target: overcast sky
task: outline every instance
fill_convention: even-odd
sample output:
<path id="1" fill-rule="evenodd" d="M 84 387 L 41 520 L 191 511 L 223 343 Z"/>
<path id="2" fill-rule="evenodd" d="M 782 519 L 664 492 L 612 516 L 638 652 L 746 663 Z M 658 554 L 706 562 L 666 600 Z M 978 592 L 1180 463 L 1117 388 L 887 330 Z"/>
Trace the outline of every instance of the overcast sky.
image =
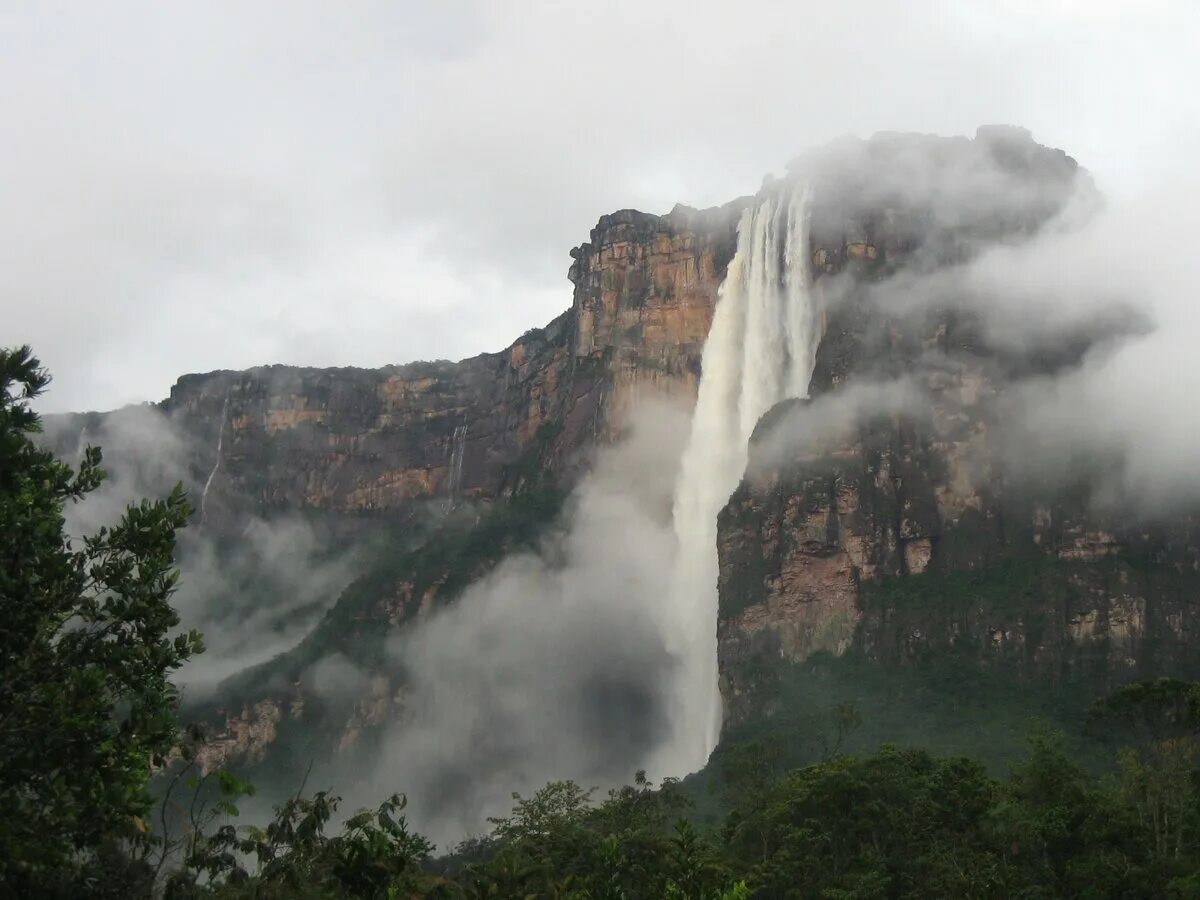
<path id="1" fill-rule="evenodd" d="M 997 0 L 993 2 L 623 2 L 564 3 L 451 2 L 73 2 L 0 0 L 0 294 L 5 344 L 30 342 L 56 376 L 45 410 L 106 408 L 164 396 L 180 373 L 272 363 L 371 366 L 495 350 L 569 306 L 568 254 L 603 213 L 627 206 L 664 213 L 677 201 L 704 207 L 750 192 L 803 148 L 844 134 L 896 129 L 971 134 L 979 123 L 1014 122 L 1078 158 L 1110 193 L 1138 191 L 1197 146 L 1200 5 L 1192 0 L 1129 3 L 1112 0 Z"/>

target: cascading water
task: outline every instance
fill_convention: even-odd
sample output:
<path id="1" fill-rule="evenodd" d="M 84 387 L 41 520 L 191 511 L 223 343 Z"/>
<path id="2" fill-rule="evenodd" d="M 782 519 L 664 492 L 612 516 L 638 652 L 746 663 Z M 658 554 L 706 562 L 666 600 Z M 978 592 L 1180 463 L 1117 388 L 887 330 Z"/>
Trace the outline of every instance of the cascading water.
<path id="1" fill-rule="evenodd" d="M 200 527 L 205 526 L 207 513 L 207 497 L 212 483 L 219 469 L 221 462 L 223 435 L 228 417 L 229 392 L 227 391 L 223 402 L 220 422 L 215 452 L 215 458 L 214 465 L 207 478 L 202 490 L 200 506 Z"/>
<path id="2" fill-rule="evenodd" d="M 444 504 L 447 511 L 452 510 L 456 503 L 462 480 L 462 470 L 468 424 L 456 426 L 452 439 L 450 457 L 447 499 Z"/>
<path id="3" fill-rule="evenodd" d="M 809 190 L 797 185 L 788 196 L 770 196 L 743 212 L 738 228 L 738 246 L 721 287 L 702 358 L 702 373 L 690 435 L 675 488 L 673 517 L 678 549 L 670 599 L 682 668 L 671 758 L 663 766 L 677 774 L 701 768 L 716 745 L 721 722 L 721 704 L 717 681 L 716 636 L 718 567 L 716 546 L 717 516 L 740 481 L 747 463 L 749 437 L 762 415 L 783 398 L 807 396 L 819 333 L 809 273 Z"/>

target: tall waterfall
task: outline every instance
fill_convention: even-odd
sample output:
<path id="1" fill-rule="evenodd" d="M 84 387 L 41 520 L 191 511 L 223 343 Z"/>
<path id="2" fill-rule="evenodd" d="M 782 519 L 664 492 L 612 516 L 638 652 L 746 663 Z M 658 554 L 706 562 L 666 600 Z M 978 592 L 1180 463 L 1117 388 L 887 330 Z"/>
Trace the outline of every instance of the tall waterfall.
<path id="1" fill-rule="evenodd" d="M 770 196 L 743 212 L 739 223 L 737 250 L 721 287 L 702 358 L 702 372 L 697 403 L 674 494 L 673 519 L 679 547 L 670 599 L 671 614 L 676 618 L 683 679 L 674 726 L 673 759 L 663 763 L 677 772 L 700 769 L 716 744 L 721 721 L 716 652 L 717 586 L 717 516 L 740 481 L 747 463 L 749 438 L 760 417 L 781 399 L 807 396 L 819 333 L 809 271 L 809 189 L 797 185 L 789 195 Z"/>

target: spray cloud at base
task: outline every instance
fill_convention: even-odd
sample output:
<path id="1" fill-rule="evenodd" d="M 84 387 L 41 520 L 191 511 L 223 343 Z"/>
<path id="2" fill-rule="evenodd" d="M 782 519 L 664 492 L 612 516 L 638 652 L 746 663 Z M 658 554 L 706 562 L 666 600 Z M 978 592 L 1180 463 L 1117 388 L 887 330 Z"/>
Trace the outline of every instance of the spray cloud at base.
<path id="1" fill-rule="evenodd" d="M 666 595 L 675 545 L 671 527 L 671 491 L 687 426 L 687 414 L 675 407 L 649 400 L 632 412 L 627 437 L 599 453 L 592 470 L 571 496 L 561 529 L 543 540 L 538 552 L 510 556 L 451 604 L 389 640 L 388 655 L 404 686 L 403 713 L 385 728 L 369 776 L 348 787 L 355 773 L 332 771 L 327 778 L 347 795 L 348 806 L 366 805 L 396 788 L 407 792 L 412 819 L 443 847 L 486 826 L 486 818 L 509 812 L 513 791 L 528 793 L 555 779 L 571 778 L 591 787 L 627 783 L 657 749 L 672 741 L 670 712 L 682 665 L 664 639 L 672 625 L 655 599 Z M 342 657 L 336 679 L 315 679 L 317 691 L 331 691 L 348 677 L 364 683 L 368 676 Z"/>

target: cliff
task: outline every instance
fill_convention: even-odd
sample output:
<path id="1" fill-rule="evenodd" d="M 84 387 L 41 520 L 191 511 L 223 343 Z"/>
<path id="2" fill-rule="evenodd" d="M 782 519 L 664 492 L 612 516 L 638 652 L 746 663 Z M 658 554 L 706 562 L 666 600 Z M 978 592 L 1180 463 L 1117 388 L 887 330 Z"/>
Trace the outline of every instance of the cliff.
<path id="1" fill-rule="evenodd" d="M 632 400 L 647 392 L 692 395 L 698 375 L 700 351 L 735 237 L 735 209 L 696 211 L 680 207 L 665 217 L 625 210 L 602 218 L 586 243 L 571 251 L 570 280 L 575 284 L 573 306 L 544 328 L 532 328 L 509 348 L 457 362 L 418 363 L 372 370 L 272 367 L 182 377 L 160 409 L 183 431 L 196 454 L 191 464 L 197 483 L 213 472 L 206 504 L 209 519 L 234 527 L 245 513 L 303 509 L 409 517 L 422 509 L 452 506 L 461 501 L 491 501 L 513 494 L 531 472 L 549 472 L 557 485 L 567 487 L 578 472 L 581 450 L 618 428 Z"/>
<path id="2" fill-rule="evenodd" d="M 178 434 L 203 529 L 226 543 L 237 541 L 248 518 L 304 514 L 361 551 L 350 585 L 289 651 L 227 680 L 202 711 L 217 727 L 205 761 L 263 761 L 293 783 L 313 756 L 367 752 L 377 727 L 405 715 L 405 673 L 385 664 L 387 637 L 454 597 L 508 553 L 534 545 L 588 465 L 591 449 L 620 435 L 633 404 L 647 395 L 694 399 L 719 288 L 736 248 L 742 210 L 803 183 L 810 187 L 807 263 L 822 325 L 808 401 L 787 401 L 769 412 L 755 431 L 747 475 L 719 519 L 719 660 L 727 723 L 737 726 L 770 709 L 770 683 L 783 668 L 826 656 L 905 666 L 947 649 L 1028 680 L 1091 679 L 1096 688 L 1140 674 L 1197 672 L 1191 603 L 1200 569 L 1196 524 L 1185 516 L 1164 524 L 1138 521 L 1089 502 L 1089 483 L 1034 484 L 1020 478 L 1001 451 L 1006 395 L 1015 383 L 1072 369 L 1096 343 L 1141 327 L 1133 317 L 1093 323 L 1061 340 L 1020 345 L 994 340 L 986 311 L 965 301 L 953 279 L 927 297 L 920 279 L 952 272 L 991 246 L 1027 241 L 1067 209 L 1096 203 L 1090 179 L 1066 153 L 1041 146 L 1019 129 L 992 126 L 971 139 L 893 134 L 840 142 L 802 156 L 755 196 L 702 212 L 679 206 L 663 217 L 625 210 L 601 218 L 588 241 L 571 251 L 572 307 L 497 354 L 371 370 L 273 367 L 185 376 L 153 411 Z M 373 674 L 352 696 L 332 703 L 311 691 L 310 668 L 339 653 Z M 102 427 L 103 416 L 75 421 L 74 430 Z"/>
<path id="3" fill-rule="evenodd" d="M 695 396 L 700 358 L 721 281 L 735 249 L 738 216 L 750 197 L 703 212 L 680 206 L 664 217 L 626 210 L 602 217 L 586 242 L 571 251 L 572 306 L 546 327 L 531 329 L 507 349 L 457 362 L 417 363 L 372 370 L 274 367 L 184 376 L 160 408 L 186 436 L 194 481 L 208 485 L 207 514 L 217 523 L 255 511 L 305 509 L 404 516 L 432 503 L 450 505 L 461 499 L 491 501 L 519 489 L 522 475 L 536 468 L 566 487 L 578 473 L 579 451 L 618 430 L 631 404 L 643 394 Z M 813 212 L 814 265 L 828 275 L 847 270 L 887 273 L 900 265 L 944 263 L 970 252 L 970 245 L 1034 227 L 1062 205 L 1077 168 L 1063 153 L 1038 146 L 1023 133 L 992 129 L 975 140 L 889 135 L 832 145 L 792 164 L 820 184 Z M 1034 193 L 999 209 L 972 196 L 1007 186 L 980 182 L 970 172 L 980 157 L 1002 161 L 1014 184 Z M 946 168 L 952 175 L 937 192 L 927 184 L 930 169 Z"/>
<path id="4" fill-rule="evenodd" d="M 1031 326 L 1020 343 L 992 328 L 997 311 L 972 303 L 966 281 L 956 278 L 955 266 L 992 241 L 1018 242 L 1037 232 L 1063 194 L 1039 191 L 1024 210 L 974 208 L 982 216 L 937 234 L 935 253 L 897 254 L 912 243 L 902 222 L 913 218 L 873 199 L 862 204 L 844 239 L 815 225 L 811 250 L 815 288 L 823 297 L 824 326 L 807 400 L 789 400 L 767 413 L 755 431 L 746 477 L 719 517 L 719 660 L 727 726 L 737 726 L 773 711 L 773 685 L 787 668 L 843 656 L 887 667 L 913 667 L 940 655 L 1035 685 L 1085 684 L 1093 695 L 1134 678 L 1200 675 L 1195 599 L 1200 588 L 1200 534 L 1194 514 L 1138 515 L 1105 495 L 1103 460 L 1079 461 L 1066 479 L 1047 481 L 1015 440 L 1013 395 L 1080 367 L 1089 352 L 1145 326 L 1133 312 L 1082 323 L 1066 333 L 1040 335 Z M 1063 164 L 1045 156 L 1051 177 Z M 884 277 L 880 260 L 897 262 Z"/>
<path id="5" fill-rule="evenodd" d="M 254 762 L 281 739 L 305 746 L 317 734 L 318 754 L 354 743 L 354 734 L 393 715 L 403 703 L 403 673 L 381 671 L 367 697 L 337 708 L 322 708 L 301 676 L 317 661 L 335 651 L 379 668 L 387 633 L 447 601 L 513 549 L 530 546 L 558 512 L 561 498 L 587 469 L 591 448 L 620 434 L 631 406 L 642 396 L 674 396 L 686 404 L 695 394 L 703 345 L 721 281 L 735 247 L 738 203 L 703 211 L 679 206 L 663 217 L 626 209 L 601 218 L 586 242 L 571 251 L 572 306 L 545 327 L 532 328 L 506 349 L 455 362 L 424 362 L 373 369 L 270 367 L 183 376 L 163 403 L 111 413 L 55 417 L 48 430 L 58 450 L 70 455 L 86 440 L 106 445 L 114 482 L 133 496 L 163 491 L 182 479 L 198 511 L 182 545 L 185 584 L 239 595 L 213 598 L 203 629 L 224 632 L 254 620 L 259 628 L 288 635 L 311 613 L 285 598 L 273 618 L 261 619 L 241 608 L 288 592 L 328 608 L 294 646 L 265 663 L 231 675 L 214 696 L 185 692 L 194 713 L 214 725 L 208 762 L 231 758 Z M 313 536 L 307 543 L 344 550 L 353 574 L 341 595 L 325 596 L 299 583 L 311 567 L 288 546 L 295 528 L 263 546 L 247 543 L 248 528 L 263 522 L 263 533 L 298 519 Z M 226 571 L 220 583 L 196 567 Z M 279 561 L 253 558 L 261 551 L 279 555 Z M 242 636 L 224 643 L 253 645 Z"/>

